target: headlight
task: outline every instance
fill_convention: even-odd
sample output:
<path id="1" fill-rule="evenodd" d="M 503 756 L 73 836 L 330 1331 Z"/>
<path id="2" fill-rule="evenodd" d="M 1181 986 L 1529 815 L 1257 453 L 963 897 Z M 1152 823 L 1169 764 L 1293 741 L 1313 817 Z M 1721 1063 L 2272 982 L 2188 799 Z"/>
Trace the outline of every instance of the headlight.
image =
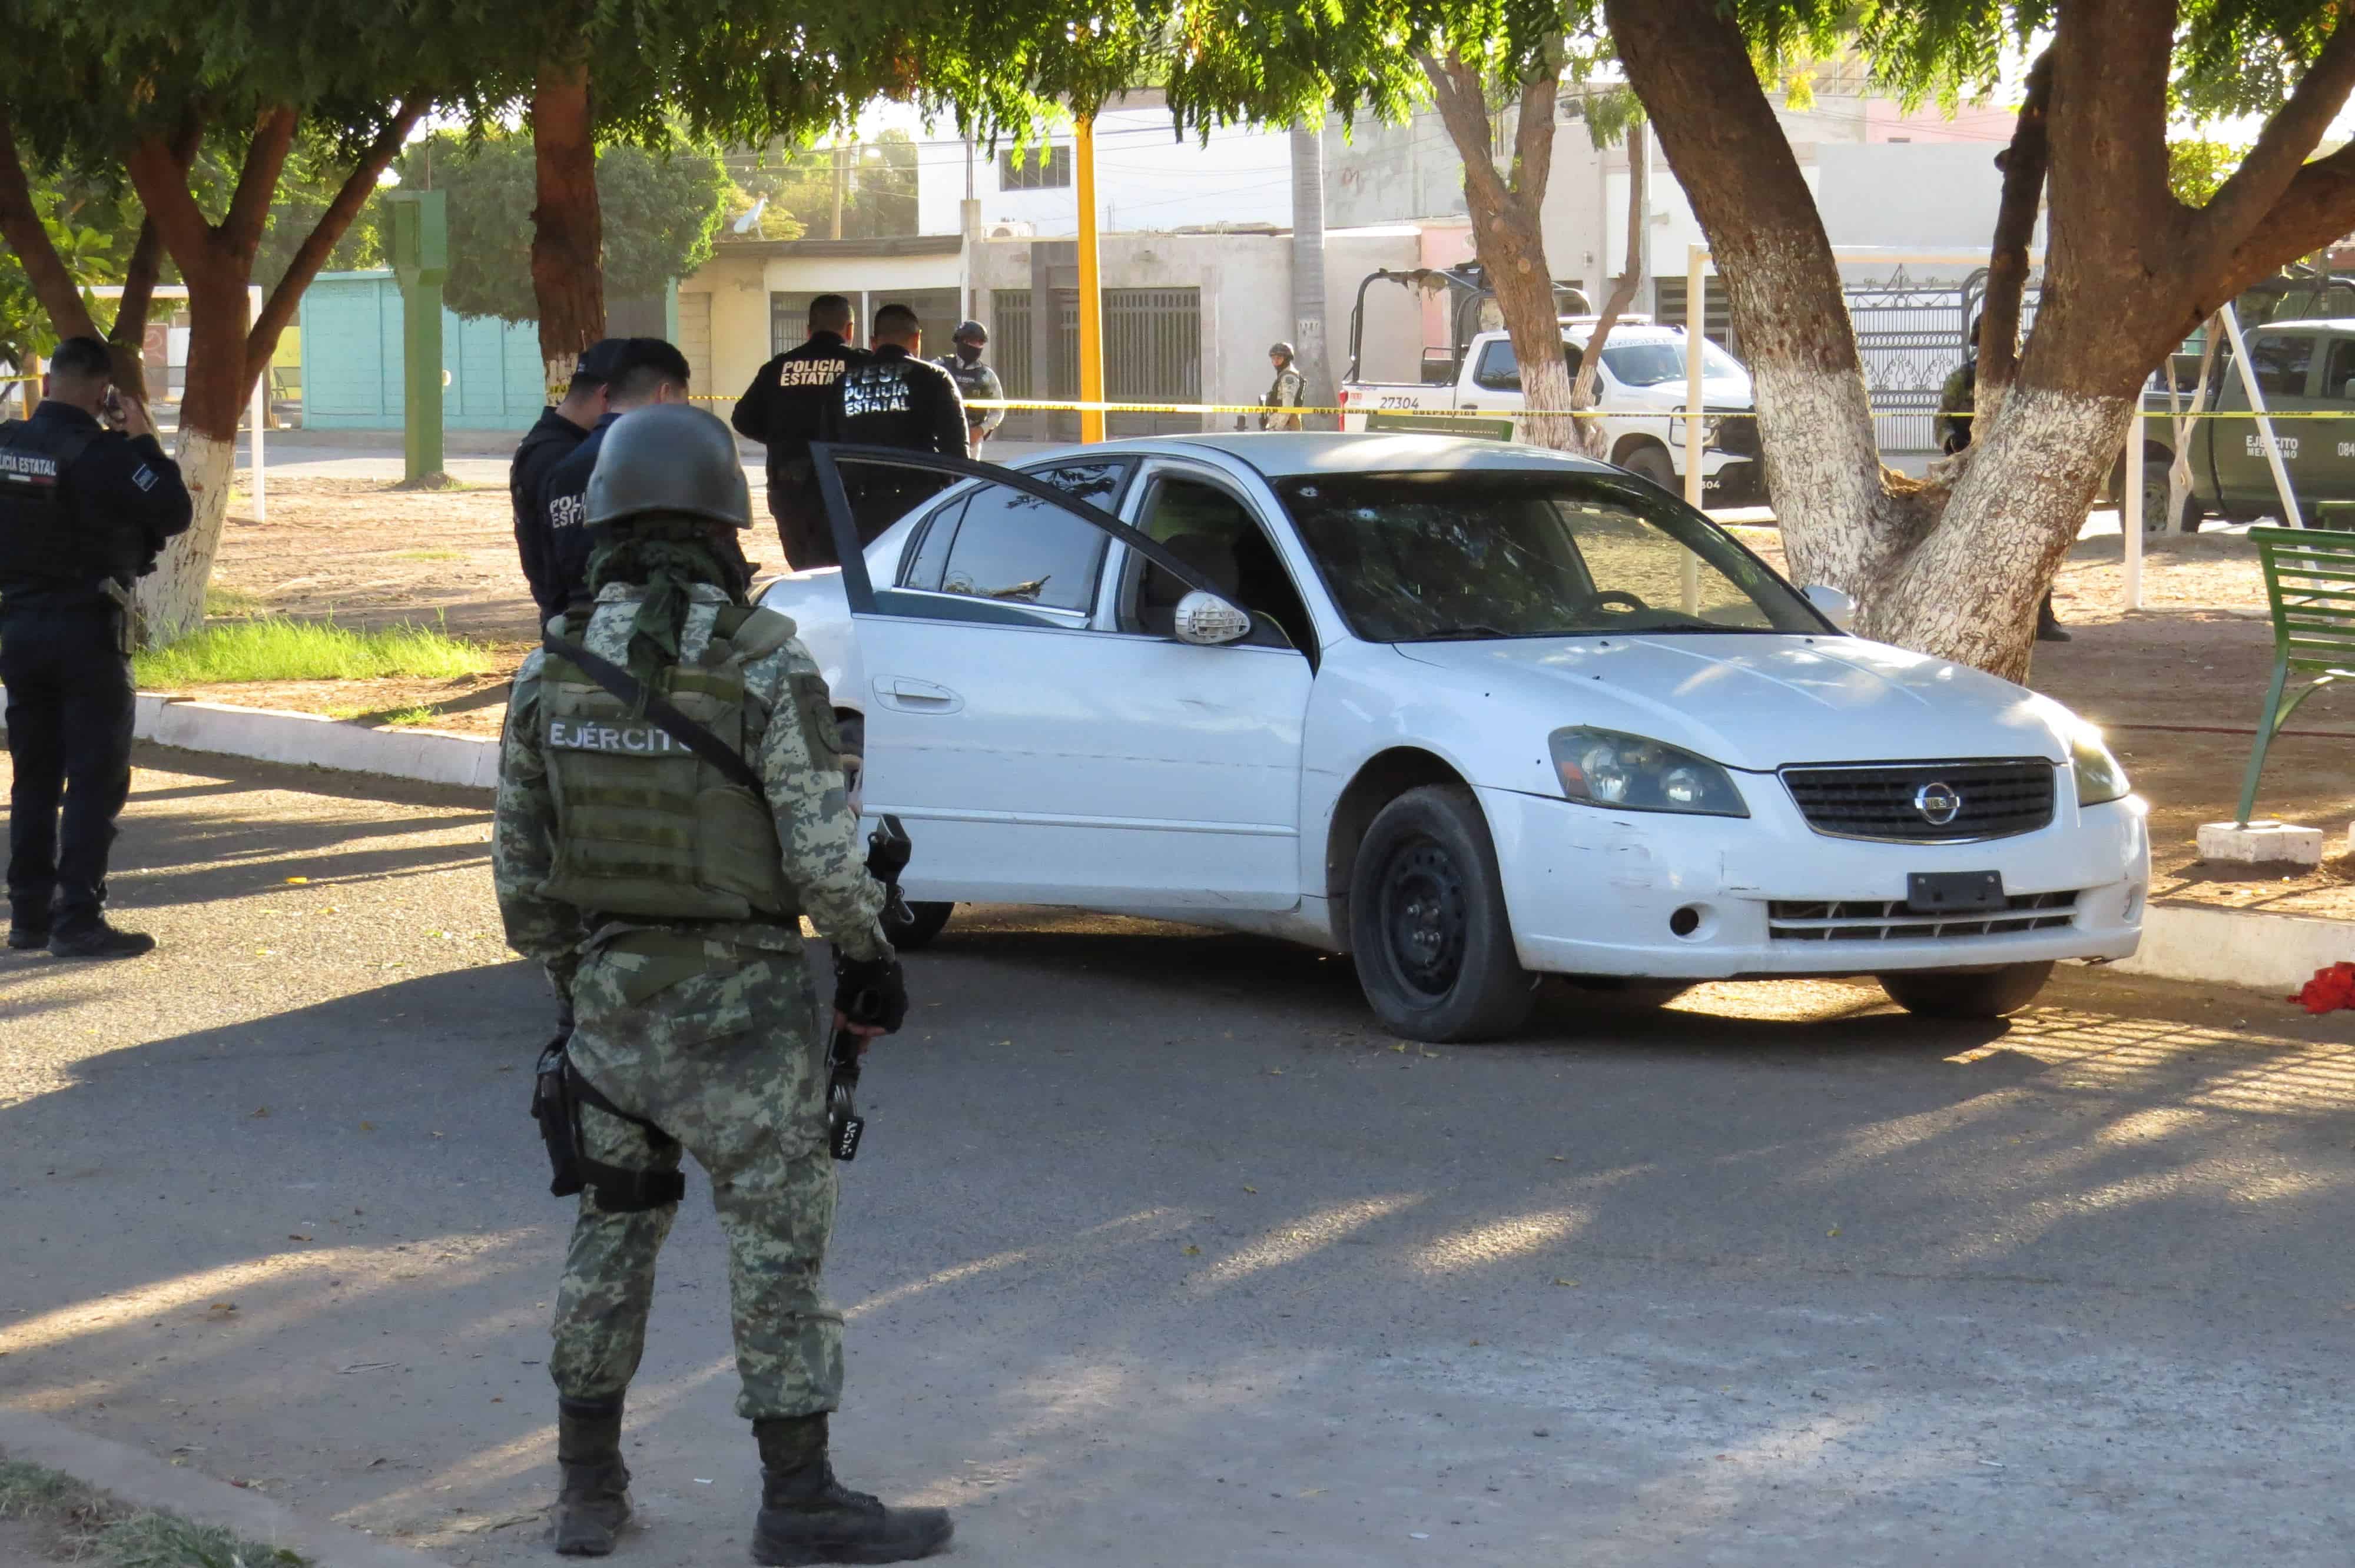
<path id="1" fill-rule="evenodd" d="M 2106 746 L 2100 731 L 2090 724 L 2080 724 L 2072 742 L 2072 756 L 2078 802 L 2082 807 L 2121 800 L 2130 792 L 2131 785 L 2121 763 Z"/>
<path id="2" fill-rule="evenodd" d="M 1550 737 L 1550 753 L 1564 792 L 1570 800 L 1606 808 L 1738 817 L 1750 815 L 1727 770 L 1694 754 L 1643 736 L 1579 726 L 1556 731 Z"/>

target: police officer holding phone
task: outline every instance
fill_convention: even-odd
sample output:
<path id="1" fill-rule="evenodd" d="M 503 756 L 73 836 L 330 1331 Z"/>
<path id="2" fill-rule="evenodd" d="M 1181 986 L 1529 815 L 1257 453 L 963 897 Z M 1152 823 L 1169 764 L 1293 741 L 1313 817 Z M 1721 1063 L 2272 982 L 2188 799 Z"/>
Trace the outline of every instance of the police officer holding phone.
<path id="1" fill-rule="evenodd" d="M 114 929 L 104 918 L 105 877 L 116 817 L 128 797 L 133 711 L 132 582 L 153 568 L 165 542 L 189 527 L 194 509 L 176 463 L 164 452 L 140 400 L 111 388 L 112 351 L 94 337 L 73 337 L 58 345 L 33 416 L 0 424 L 0 683 L 5 683 L 7 742 L 13 766 L 7 883 L 12 912 L 9 948 L 48 948 L 58 958 L 129 959 L 152 949 L 153 937 Z"/>

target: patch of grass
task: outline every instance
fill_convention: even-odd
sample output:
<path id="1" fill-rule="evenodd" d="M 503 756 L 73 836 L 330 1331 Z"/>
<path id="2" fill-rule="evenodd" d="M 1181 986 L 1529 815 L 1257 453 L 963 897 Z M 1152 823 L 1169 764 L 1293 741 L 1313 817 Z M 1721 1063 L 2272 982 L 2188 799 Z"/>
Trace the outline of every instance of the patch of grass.
<path id="1" fill-rule="evenodd" d="M 138 684 L 149 688 L 248 682 L 401 678 L 448 679 L 490 672 L 502 662 L 487 645 L 451 636 L 437 627 L 404 624 L 368 630 L 352 630 L 329 621 L 298 621 L 280 615 L 209 627 L 166 648 L 140 652 L 133 662 Z"/>
<path id="2" fill-rule="evenodd" d="M 464 560 L 467 553 L 460 550 L 448 548 L 425 548 L 393 553 L 391 559 L 410 562 L 438 562 Z"/>
<path id="3" fill-rule="evenodd" d="M 208 585 L 205 595 L 204 615 L 209 619 L 244 618 L 261 613 L 263 602 L 261 596 L 246 590 L 217 583 Z"/>
<path id="4" fill-rule="evenodd" d="M 107 1568 L 305 1568 L 306 1560 L 293 1552 L 244 1541 L 223 1528 L 198 1524 L 172 1515 L 134 1509 L 69 1477 L 27 1463 L 0 1459 L 0 1518 L 33 1524 L 52 1555 L 62 1561 Z"/>

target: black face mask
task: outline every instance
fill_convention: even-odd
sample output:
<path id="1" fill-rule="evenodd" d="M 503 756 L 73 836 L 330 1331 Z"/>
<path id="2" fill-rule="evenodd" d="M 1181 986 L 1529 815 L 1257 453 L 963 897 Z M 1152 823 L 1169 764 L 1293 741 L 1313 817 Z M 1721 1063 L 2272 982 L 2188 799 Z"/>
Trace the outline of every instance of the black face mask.
<path id="1" fill-rule="evenodd" d="M 977 363 L 982 354 L 984 345 L 960 341 L 954 344 L 956 355 L 963 362 L 968 365 Z"/>

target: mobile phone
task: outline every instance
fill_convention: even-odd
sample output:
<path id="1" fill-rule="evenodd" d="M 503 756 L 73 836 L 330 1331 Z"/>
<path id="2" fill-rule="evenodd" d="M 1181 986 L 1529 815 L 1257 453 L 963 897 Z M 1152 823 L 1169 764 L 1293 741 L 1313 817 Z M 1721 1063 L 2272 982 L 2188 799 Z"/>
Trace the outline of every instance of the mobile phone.
<path id="1" fill-rule="evenodd" d="M 101 411 L 101 419 L 111 428 L 120 429 L 125 424 L 126 417 L 118 388 L 110 387 L 104 396 Z"/>

